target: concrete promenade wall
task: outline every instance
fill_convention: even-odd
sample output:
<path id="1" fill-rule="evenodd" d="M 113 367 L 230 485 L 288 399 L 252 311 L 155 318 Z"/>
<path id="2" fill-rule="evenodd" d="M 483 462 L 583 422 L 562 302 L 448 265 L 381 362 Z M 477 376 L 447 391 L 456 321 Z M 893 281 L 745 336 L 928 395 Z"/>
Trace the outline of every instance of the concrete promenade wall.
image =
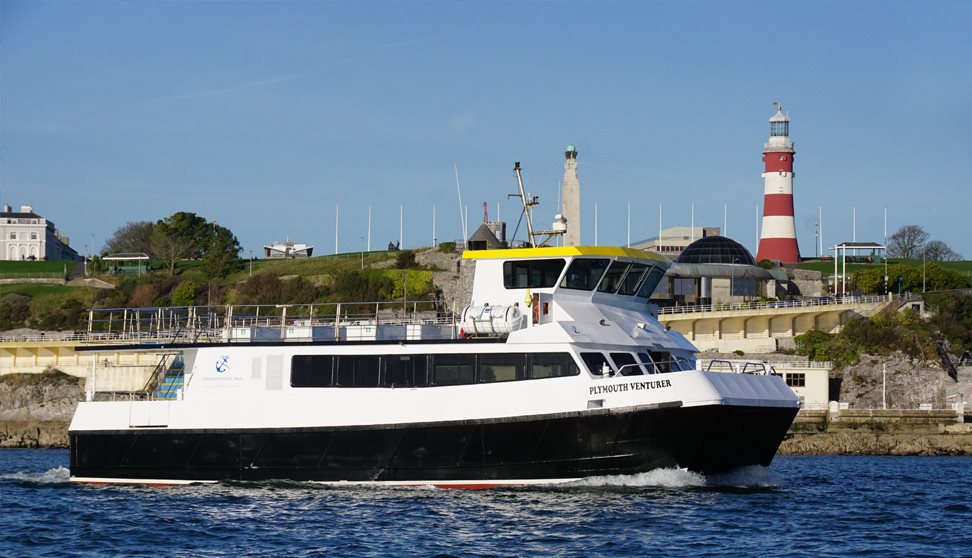
<path id="1" fill-rule="evenodd" d="M 162 354 L 102 350 L 92 351 L 75 351 L 79 343 L 75 341 L 28 341 L 26 342 L 0 342 L 0 376 L 10 374 L 39 374 L 50 368 L 55 368 L 67 374 L 85 379 L 85 386 L 94 386 L 99 391 L 135 391 L 143 389 L 161 358 Z M 96 376 L 92 384 L 92 372 Z"/>
<path id="2" fill-rule="evenodd" d="M 964 413 L 949 409 L 917 410 L 879 410 L 843 409 L 836 413 L 826 410 L 801 410 L 779 450 L 779 455 L 924 455 L 928 456 L 955 455 L 972 456 L 972 423 L 964 423 Z"/>

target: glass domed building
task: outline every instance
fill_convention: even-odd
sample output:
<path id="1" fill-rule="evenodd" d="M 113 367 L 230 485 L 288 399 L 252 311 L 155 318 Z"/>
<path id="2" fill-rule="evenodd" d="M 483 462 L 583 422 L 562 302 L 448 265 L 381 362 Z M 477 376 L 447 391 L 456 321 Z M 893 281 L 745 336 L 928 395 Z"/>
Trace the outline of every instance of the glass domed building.
<path id="1" fill-rule="evenodd" d="M 714 235 L 701 238 L 690 244 L 681 252 L 652 296 L 652 301 L 660 306 L 702 305 L 741 302 L 762 297 L 773 298 L 777 297 L 777 284 L 787 282 L 786 271 L 775 269 L 765 269 L 758 267 L 751 253 L 737 241 L 727 237 Z"/>
<path id="2" fill-rule="evenodd" d="M 722 236 L 708 236 L 694 242 L 685 248 L 676 260 L 677 263 L 696 264 L 739 264 L 755 266 L 756 262 L 751 254 L 744 246 L 732 239 Z"/>

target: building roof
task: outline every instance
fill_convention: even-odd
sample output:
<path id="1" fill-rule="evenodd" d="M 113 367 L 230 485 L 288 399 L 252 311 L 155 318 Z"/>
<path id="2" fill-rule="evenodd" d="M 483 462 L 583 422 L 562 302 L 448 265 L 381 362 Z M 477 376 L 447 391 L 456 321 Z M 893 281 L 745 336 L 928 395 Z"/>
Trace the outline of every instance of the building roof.
<path id="1" fill-rule="evenodd" d="M 39 215 L 32 212 L 0 212 L 0 218 L 29 218 L 44 219 Z"/>
<path id="2" fill-rule="evenodd" d="M 755 260 L 746 248 L 734 240 L 723 236 L 708 236 L 700 239 L 687 246 L 678 257 L 677 262 L 688 264 L 732 264 L 755 265 Z"/>

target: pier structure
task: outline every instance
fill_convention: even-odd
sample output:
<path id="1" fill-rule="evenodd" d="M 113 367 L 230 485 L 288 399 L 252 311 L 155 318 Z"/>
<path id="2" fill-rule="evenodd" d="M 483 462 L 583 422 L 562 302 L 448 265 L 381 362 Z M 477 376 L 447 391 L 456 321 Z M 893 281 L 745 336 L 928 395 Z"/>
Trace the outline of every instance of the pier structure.
<path id="1" fill-rule="evenodd" d="M 764 199 L 762 225 L 756 260 L 760 261 L 765 260 L 777 261 L 783 264 L 795 264 L 801 260 L 795 230 L 793 192 L 793 164 L 795 153 L 794 145 L 789 136 L 789 118 L 778 103 L 774 103 L 778 111 L 769 119 L 770 127 L 770 136 L 764 145 L 763 158 Z"/>

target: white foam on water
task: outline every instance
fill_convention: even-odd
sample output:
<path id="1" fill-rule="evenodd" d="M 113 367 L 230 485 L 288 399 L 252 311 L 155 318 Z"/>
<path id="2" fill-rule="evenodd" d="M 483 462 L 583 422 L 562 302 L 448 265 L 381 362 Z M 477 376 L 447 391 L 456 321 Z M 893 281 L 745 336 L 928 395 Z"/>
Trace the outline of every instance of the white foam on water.
<path id="1" fill-rule="evenodd" d="M 28 482 L 42 484 L 52 484 L 65 483 L 70 481 L 70 470 L 62 465 L 43 472 L 19 472 L 0 475 L 0 480 L 7 480 Z"/>
<path id="2" fill-rule="evenodd" d="M 707 486 L 745 488 L 769 488 L 778 486 L 778 482 L 774 477 L 769 468 L 757 465 L 752 465 L 739 468 L 728 472 L 710 476 L 707 480 Z"/>
<path id="3" fill-rule="evenodd" d="M 703 475 L 683 469 L 671 468 L 664 468 L 631 475 L 618 475 L 591 477 L 568 483 L 561 486 L 602 487 L 608 486 L 627 487 L 659 487 L 668 488 L 701 487 L 706 485 L 706 479 Z"/>

